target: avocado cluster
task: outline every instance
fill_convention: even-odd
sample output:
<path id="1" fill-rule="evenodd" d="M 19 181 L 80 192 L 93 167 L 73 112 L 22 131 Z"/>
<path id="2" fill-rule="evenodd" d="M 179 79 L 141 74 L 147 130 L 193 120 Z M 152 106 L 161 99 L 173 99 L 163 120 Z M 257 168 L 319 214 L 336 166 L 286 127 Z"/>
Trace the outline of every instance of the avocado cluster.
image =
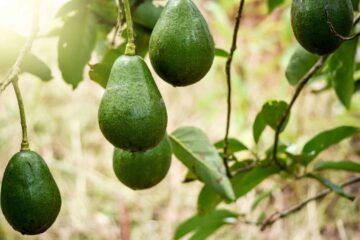
<path id="1" fill-rule="evenodd" d="M 340 46 L 343 41 L 343 37 L 348 37 L 351 32 L 353 20 L 353 6 L 351 0 L 293 0 L 291 8 L 291 22 L 294 34 L 299 43 L 309 52 L 320 55 L 326 55 L 332 53 Z"/>
<path id="2" fill-rule="evenodd" d="M 166 175 L 170 167 L 172 151 L 170 142 L 166 133 L 167 121 L 167 113 L 165 103 L 145 62 L 140 56 L 129 54 L 119 57 L 114 63 L 111 70 L 104 95 L 101 100 L 98 113 L 99 126 L 104 136 L 115 148 L 113 156 L 113 166 L 115 174 L 122 183 L 135 190 L 146 189 L 158 184 Z M 150 38 L 149 49 L 150 60 L 157 74 L 164 80 L 174 86 L 186 86 L 197 82 L 202 79 L 211 67 L 214 57 L 214 42 L 203 16 L 191 0 L 169 0 L 156 23 Z"/>

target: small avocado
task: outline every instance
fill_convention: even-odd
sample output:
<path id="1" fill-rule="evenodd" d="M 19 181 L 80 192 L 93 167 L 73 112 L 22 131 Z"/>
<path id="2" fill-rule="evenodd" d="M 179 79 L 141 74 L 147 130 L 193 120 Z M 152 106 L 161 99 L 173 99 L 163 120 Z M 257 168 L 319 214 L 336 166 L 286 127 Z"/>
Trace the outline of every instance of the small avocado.
<path id="1" fill-rule="evenodd" d="M 113 156 L 113 168 L 116 175 L 121 182 L 130 188 L 134 190 L 138 190 L 145 189 L 152 187 L 159 183 L 166 175 L 169 169 L 171 161 L 171 145 L 169 140 L 166 135 L 161 142 L 155 147 L 151 149 L 144 152 L 130 152 L 115 148 Z"/>
<path id="2" fill-rule="evenodd" d="M 351 33 L 353 18 L 353 6 L 351 0 L 293 0 L 291 8 L 291 21 L 294 34 L 299 43 L 307 50 L 312 53 L 320 55 L 325 55 L 334 52 L 340 45 L 343 41 L 332 30 L 330 26 L 334 27 L 335 32 L 342 36 L 347 37 Z"/>
<path id="3" fill-rule="evenodd" d="M 61 197 L 58 187 L 45 162 L 42 157 L 35 152 L 27 150 L 16 153 L 10 160 L 5 170 L 2 182 L 1 191 L 1 207 L 6 219 L 15 230 L 26 235 L 33 235 L 43 233 L 53 224 L 57 217 L 61 207 Z"/>
<path id="4" fill-rule="evenodd" d="M 174 86 L 185 86 L 196 83 L 204 77 L 210 69 L 212 65 L 214 57 L 214 42 L 206 22 L 199 10 L 191 0 L 169 0 L 155 26 L 150 38 L 149 49 L 150 60 L 157 74 L 164 80 Z"/>
<path id="5" fill-rule="evenodd" d="M 138 151 L 144 151 L 156 146 L 163 138 L 165 134 L 167 125 L 167 114 L 165 105 L 161 95 L 147 66 L 143 59 L 138 56 L 124 56 L 119 57 L 115 62 L 112 67 L 106 89 L 101 101 L 98 114 L 99 125 L 102 132 L 106 139 L 116 147 L 133 152 Z"/>

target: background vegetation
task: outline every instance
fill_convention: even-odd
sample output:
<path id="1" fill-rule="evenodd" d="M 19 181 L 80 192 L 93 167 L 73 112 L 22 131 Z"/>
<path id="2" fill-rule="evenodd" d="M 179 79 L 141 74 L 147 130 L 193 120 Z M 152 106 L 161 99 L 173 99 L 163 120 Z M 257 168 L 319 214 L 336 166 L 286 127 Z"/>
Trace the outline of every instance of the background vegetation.
<path id="1" fill-rule="evenodd" d="M 75 90 L 64 82 L 57 63 L 57 38 L 48 35 L 63 23 L 54 15 L 66 0 L 42 1 L 40 12 L 40 35 L 33 45 L 33 52 L 51 67 L 53 80 L 45 82 L 27 73 L 20 75 L 20 84 L 25 100 L 31 147 L 42 155 L 47 162 L 59 186 L 63 200 L 62 210 L 55 224 L 44 234 L 29 239 L 125 239 L 128 232 L 132 239 L 171 239 L 178 225 L 196 213 L 196 204 L 198 193 L 203 186 L 200 182 L 182 183 L 187 172 L 185 167 L 174 157 L 168 177 L 153 189 L 135 192 L 120 184 L 112 170 L 112 147 L 102 136 L 97 123 L 97 109 L 104 89 L 88 77 L 89 65 L 86 69 L 85 78 Z M 284 73 L 289 60 L 297 45 L 292 34 L 290 23 L 289 0 L 270 13 L 268 3 L 277 1 L 247 0 L 245 6 L 239 33 L 238 46 L 233 62 L 233 111 L 230 136 L 249 144 L 250 149 L 264 149 L 272 145 L 273 137 L 271 129 L 266 129 L 259 144 L 255 144 L 252 135 L 252 125 L 264 102 L 274 99 L 289 100 L 294 91 L 286 79 Z M 278 210 L 283 210 L 323 189 L 321 185 L 310 179 L 304 179 L 294 182 L 279 175 L 270 178 L 230 206 L 222 203 L 222 207 L 245 215 L 227 219 L 229 223 L 209 239 L 360 239 L 359 214 L 360 208 L 359 189 L 355 184 L 346 190 L 357 198 L 352 202 L 332 194 L 321 202 L 312 202 L 301 211 L 263 231 L 245 221 L 255 221 Z M 212 143 L 224 137 L 226 104 L 225 58 L 217 57 L 211 70 L 201 82 L 186 88 L 174 88 L 157 78 L 156 80 L 167 106 L 169 118 L 168 132 L 182 126 L 197 126 L 207 133 Z M 291 144 L 293 149 L 300 150 L 305 142 L 319 132 L 341 125 L 359 126 L 360 110 L 358 93 L 353 96 L 351 108 L 347 109 L 342 105 L 333 91 L 316 91 L 323 88 L 323 82 L 317 81 L 305 89 L 294 108 L 289 124 L 281 139 Z M 14 93 L 10 86 L 0 97 L 0 178 L 9 159 L 19 148 L 21 134 L 17 105 Z M 208 0 L 197 0 L 197 5 L 208 22 L 218 48 L 229 49 L 231 43 L 234 21 L 239 1 L 231 0 L 212 1 Z M 31 28 L 32 1 L 18 0 L 1 0 L 0 5 L 0 25 L 25 36 L 29 35 Z M 320 155 L 321 159 L 349 159 L 360 162 L 360 136 L 356 136 L 335 146 Z M 1 213 L 0 218 L 0 239 L 10 240 L 23 238 L 10 227 Z M 351 173 L 336 172 L 324 174 L 337 184 L 351 177 Z M 266 198 L 254 207 L 254 203 L 261 192 Z M 89 64 L 96 64 L 99 60 L 98 54 L 94 53 Z M 101 53 L 103 46 L 99 42 L 95 48 Z M 1 58 L 6 57 L 1 50 Z M 240 157 L 248 157 L 247 152 Z M 166 1 L 158 1 L 161 5 Z"/>

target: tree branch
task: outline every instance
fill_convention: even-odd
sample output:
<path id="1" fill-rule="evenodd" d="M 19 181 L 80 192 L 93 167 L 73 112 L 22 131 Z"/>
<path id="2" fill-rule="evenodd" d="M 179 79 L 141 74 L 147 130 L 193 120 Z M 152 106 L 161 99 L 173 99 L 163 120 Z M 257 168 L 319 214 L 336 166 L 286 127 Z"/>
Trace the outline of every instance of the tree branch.
<path id="1" fill-rule="evenodd" d="M 275 212 L 266 219 L 261 225 L 261 231 L 265 230 L 265 229 L 273 224 L 280 219 L 285 218 L 294 213 L 299 211 L 305 207 L 309 202 L 320 200 L 327 196 L 328 194 L 332 192 L 329 188 L 320 192 L 314 196 L 307 199 L 281 212 Z M 348 186 L 356 183 L 360 182 L 360 176 L 357 176 L 341 184 L 342 187 Z"/>
<path id="2" fill-rule="evenodd" d="M 236 18 L 235 25 L 233 33 L 232 45 L 231 46 L 229 56 L 226 63 L 226 67 L 227 87 L 227 112 L 226 125 L 224 141 L 224 159 L 223 159 L 226 170 L 228 177 L 231 177 L 231 173 L 229 169 L 228 160 L 228 141 L 230 125 L 231 111 L 231 90 L 232 92 L 231 83 L 231 69 L 233 57 L 235 51 L 237 47 L 236 45 L 237 43 L 237 38 L 240 24 L 241 16 L 243 11 L 245 0 L 241 0 L 240 3 Z"/>
<path id="3" fill-rule="evenodd" d="M 33 14 L 32 27 L 31 33 L 28 39 L 23 47 L 20 52 L 14 64 L 0 83 L 0 93 L 5 90 L 8 85 L 13 81 L 16 79 L 20 72 L 23 61 L 26 56 L 31 50 L 34 41 L 36 37 L 39 30 L 39 12 L 40 4 L 41 0 L 35 0 L 34 10 Z"/>
<path id="4" fill-rule="evenodd" d="M 287 168 L 281 164 L 277 158 L 277 150 L 279 141 L 279 137 L 282 129 L 290 113 L 292 108 L 303 89 L 308 82 L 315 73 L 323 66 L 326 61 L 328 57 L 328 55 L 324 55 L 326 56 L 321 56 L 320 58 L 315 64 L 308 72 L 303 78 L 298 85 L 292 98 L 284 114 L 280 120 L 277 126 L 275 133 L 273 148 L 273 152 L 272 159 L 276 164 L 284 170 L 287 170 Z"/>

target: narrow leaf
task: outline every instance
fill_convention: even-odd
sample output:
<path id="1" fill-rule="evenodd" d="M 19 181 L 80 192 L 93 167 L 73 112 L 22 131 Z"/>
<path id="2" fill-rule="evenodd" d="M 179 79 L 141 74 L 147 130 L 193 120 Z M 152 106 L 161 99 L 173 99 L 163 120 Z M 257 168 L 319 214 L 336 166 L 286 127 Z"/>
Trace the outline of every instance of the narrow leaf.
<path id="1" fill-rule="evenodd" d="M 178 129 L 170 135 L 170 140 L 171 138 L 174 153 L 178 159 L 202 181 L 209 187 L 218 193 L 227 200 L 234 200 L 235 198 L 233 190 L 230 181 L 227 176 L 223 161 L 216 150 L 207 137 L 200 129 L 192 127 L 184 127 Z"/>
<path id="2" fill-rule="evenodd" d="M 228 58 L 229 56 L 229 54 L 226 50 L 218 48 L 215 48 L 215 56 L 219 57 Z"/>
<path id="3" fill-rule="evenodd" d="M 312 174 L 308 173 L 310 174 L 305 175 L 308 177 L 316 180 L 326 187 L 328 188 L 340 196 L 350 200 L 352 201 L 356 198 L 355 197 L 344 191 L 341 186 L 337 185 L 334 183 L 330 181 L 330 180 L 320 176 Z"/>
<path id="4" fill-rule="evenodd" d="M 344 161 L 333 162 L 327 161 L 321 162 L 317 162 L 314 166 L 313 170 L 315 171 L 332 170 L 336 170 L 352 172 L 360 173 L 360 164 L 352 161 L 348 161 L 346 160 Z"/>
<path id="5" fill-rule="evenodd" d="M 298 46 L 292 56 L 286 69 L 286 73 L 285 74 L 287 79 L 290 84 L 294 86 L 298 84 L 298 83 L 307 73 L 318 60 L 319 56 L 310 53 L 303 48 L 299 46 Z"/>
<path id="6" fill-rule="evenodd" d="M 84 68 L 89 61 L 96 42 L 96 21 L 92 14 L 86 9 L 84 9 L 73 16 L 66 21 L 61 31 L 58 46 L 58 56 L 59 66 L 64 80 L 75 88 L 76 88 L 83 79 Z"/>
<path id="7" fill-rule="evenodd" d="M 354 80 L 355 60 L 356 48 L 357 50 L 358 37 L 354 40 L 345 42 L 340 47 L 330 58 L 328 62 L 329 69 L 328 74 L 328 78 L 331 82 L 340 101 L 346 108 L 350 108 L 351 101 L 355 88 Z"/>
<path id="8" fill-rule="evenodd" d="M 279 168 L 276 166 L 258 166 L 250 171 L 241 173 L 233 177 L 231 180 L 232 185 L 237 199 L 243 196 L 253 189 L 258 185 L 264 180 L 274 174 L 279 172 Z M 201 191 L 198 198 L 198 210 L 199 214 L 205 214 L 215 209 L 218 204 L 222 201 L 221 197 L 209 187 L 205 186 Z"/>
<path id="9" fill-rule="evenodd" d="M 229 138 L 228 141 L 228 153 L 231 154 L 242 151 L 247 150 L 249 149 L 242 143 L 238 140 L 234 138 Z M 224 140 L 220 140 L 214 144 L 217 149 L 223 149 L 224 147 Z"/>
<path id="10" fill-rule="evenodd" d="M 325 131 L 319 134 L 306 143 L 303 148 L 302 153 L 308 155 L 307 160 L 306 164 L 307 164 L 317 157 L 316 156 L 323 151 L 333 145 L 338 143 L 343 140 L 350 137 L 355 134 L 359 132 L 359 129 L 355 127 L 349 126 L 342 126 L 326 131 Z"/>
<path id="11" fill-rule="evenodd" d="M 258 195 L 254 201 L 251 206 L 251 211 L 254 211 L 261 202 L 271 196 L 274 189 L 275 188 L 271 189 L 266 191 L 264 191 Z"/>
<path id="12" fill-rule="evenodd" d="M 196 240 L 200 240 L 205 239 L 213 233 L 222 226 L 236 220 L 239 215 L 235 213 L 228 210 L 222 209 L 218 209 L 206 215 L 202 216 L 196 215 L 188 219 L 179 225 L 174 235 L 174 239 L 176 240 L 180 239 L 185 236 L 192 232 L 195 232 L 190 239 Z"/>
<path id="13" fill-rule="evenodd" d="M 253 125 L 253 135 L 255 143 L 258 143 L 259 140 L 263 131 L 264 131 L 266 127 L 266 123 L 264 118 L 263 115 L 262 111 L 257 115 Z"/>

